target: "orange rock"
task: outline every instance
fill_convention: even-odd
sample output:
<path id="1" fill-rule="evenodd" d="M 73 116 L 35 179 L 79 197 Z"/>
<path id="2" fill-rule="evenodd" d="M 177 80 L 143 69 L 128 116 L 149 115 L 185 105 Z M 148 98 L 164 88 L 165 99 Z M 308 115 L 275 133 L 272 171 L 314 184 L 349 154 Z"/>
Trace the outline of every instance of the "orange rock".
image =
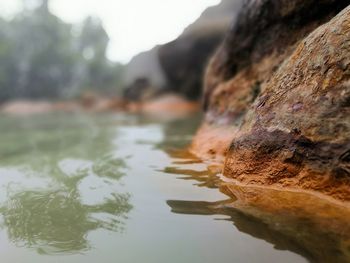
<path id="1" fill-rule="evenodd" d="M 173 116 L 176 117 L 185 116 L 192 113 L 199 111 L 199 104 L 196 102 L 189 101 L 177 95 L 170 94 L 164 95 L 146 102 L 140 104 L 140 112 L 152 115 L 169 117 Z"/>
<path id="2" fill-rule="evenodd" d="M 348 82 L 350 71 L 350 63 L 348 59 L 350 52 L 348 45 L 350 34 L 350 8 L 347 8 L 328 23 L 320 27 L 303 40 L 293 53 L 267 82 L 263 84 L 263 90 L 246 115 L 240 130 L 241 135 L 234 139 L 225 163 L 225 175 L 239 180 L 243 182 L 264 185 L 272 185 L 313 190 L 343 201 L 350 201 L 350 110 L 348 100 L 350 96 L 350 86 Z"/>
<path id="3" fill-rule="evenodd" d="M 342 12 L 334 17 L 337 11 L 347 6 L 347 2 L 326 0 L 321 3 L 311 0 L 301 2 L 268 0 L 260 1 L 251 0 L 245 8 L 223 43 L 209 64 L 205 78 L 204 104 L 206 112 L 205 123 L 198 132 L 190 149 L 203 159 L 213 158 L 220 161 L 224 159 L 216 156 L 226 156 L 224 164 L 224 175 L 244 184 L 268 187 L 280 187 L 291 190 L 306 190 L 344 202 L 350 202 L 350 59 L 349 41 L 350 37 L 350 7 L 345 8 Z M 312 6 L 313 12 L 306 12 Z"/>
<path id="4" fill-rule="evenodd" d="M 218 126 L 206 124 L 203 124 L 198 131 L 193 140 L 189 150 L 194 154 L 200 157 L 205 160 L 208 160 L 215 163 L 223 163 L 225 157 L 227 153 L 230 143 L 234 137 L 237 131 L 234 127 L 226 126 Z"/>

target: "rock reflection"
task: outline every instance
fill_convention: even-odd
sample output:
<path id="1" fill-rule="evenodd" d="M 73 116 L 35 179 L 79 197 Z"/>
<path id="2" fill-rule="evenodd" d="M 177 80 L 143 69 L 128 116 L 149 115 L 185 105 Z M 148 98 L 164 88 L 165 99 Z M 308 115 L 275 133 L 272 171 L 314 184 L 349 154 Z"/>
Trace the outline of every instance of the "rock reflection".
<path id="1" fill-rule="evenodd" d="M 343 206 L 306 193 L 287 192 L 274 189 L 254 189 L 248 186 L 232 186 L 232 184 L 223 183 L 210 169 L 206 170 L 191 168 L 184 168 L 188 162 L 191 166 L 196 157 L 191 159 L 187 153 L 178 152 L 174 155 L 170 152 L 177 163 L 181 163 L 181 168 L 171 167 L 164 170 L 168 173 L 172 173 L 183 176 L 179 177 L 188 180 L 197 180 L 200 187 L 217 187 L 231 198 L 226 200 L 214 202 L 171 200 L 166 201 L 174 213 L 197 215 L 224 215 L 240 231 L 248 234 L 256 238 L 262 239 L 274 245 L 275 249 L 292 251 L 301 255 L 311 262 L 350 262 L 350 226 L 349 222 L 350 214 L 350 207 Z M 181 155 L 186 157 L 181 162 Z"/>
<path id="2" fill-rule="evenodd" d="M 167 153 L 174 159 L 173 166 L 166 167 L 163 172 L 170 174 L 178 175 L 178 178 L 185 180 L 192 180 L 198 182 L 194 185 L 201 187 L 213 188 L 217 188 L 221 180 L 216 176 L 220 167 L 215 165 L 208 166 L 195 156 L 185 150 L 173 150 L 167 150 Z M 191 166 L 188 168 L 185 166 Z"/>
<path id="3" fill-rule="evenodd" d="M 125 218 L 125 216 L 131 208 L 128 202 L 129 197 L 127 194 L 121 195 L 116 195 L 114 200 L 109 200 L 102 204 L 91 206 L 81 204 L 76 192 L 62 191 L 25 191 L 12 196 L 1 210 L 3 217 L 2 227 L 7 228 L 9 239 L 18 246 L 24 246 L 37 249 L 38 252 L 44 254 L 69 253 L 76 253 L 91 248 L 86 235 L 91 231 L 100 228 L 116 231 L 120 231 L 122 227 L 122 219 L 115 218 Z M 93 213 L 107 213 L 114 216 L 112 219 L 102 220 L 93 217 Z"/>
<path id="4" fill-rule="evenodd" d="M 89 232 L 100 229 L 117 232 L 123 231 L 127 215 L 132 208 L 130 201 L 130 194 L 124 192 L 119 181 L 125 174 L 127 168 L 125 162 L 121 159 L 114 157 L 111 141 L 117 135 L 113 125 L 100 124 L 111 119 L 74 116 L 66 116 L 44 116 L 30 120 L 14 119 L 4 120 L 9 126 L 1 125 L 0 130 L 4 132 L 0 139 L 0 144 L 5 147 L 0 148 L 0 165 L 6 173 L 7 166 L 17 171 L 24 178 L 10 181 L 4 179 L 11 174 L 4 174 L 0 179 L 1 190 L 7 192 L 7 200 L 0 205 L 1 221 L 0 227 L 7 231 L 8 237 L 15 245 L 34 249 L 41 254 L 76 254 L 89 250 L 92 246 L 89 241 Z M 46 183 L 46 187 L 41 184 L 38 188 L 34 183 L 39 180 Z M 10 185 L 17 185 L 14 189 Z"/>

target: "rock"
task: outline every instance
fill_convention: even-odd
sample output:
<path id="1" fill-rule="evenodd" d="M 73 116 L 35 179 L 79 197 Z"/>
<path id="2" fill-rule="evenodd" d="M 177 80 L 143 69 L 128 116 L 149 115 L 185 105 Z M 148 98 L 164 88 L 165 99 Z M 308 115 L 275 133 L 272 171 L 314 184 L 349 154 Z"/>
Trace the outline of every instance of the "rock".
<path id="1" fill-rule="evenodd" d="M 223 0 L 221 4 L 209 8 L 175 40 L 167 44 L 158 46 L 149 51 L 141 53 L 133 58 L 126 68 L 126 89 L 125 94 L 126 98 L 136 101 L 141 100 L 145 97 L 143 93 L 147 92 L 147 99 L 151 98 L 165 92 L 176 93 L 192 100 L 200 97 L 202 86 L 202 75 L 208 59 L 222 40 L 235 14 L 240 8 L 242 0 Z"/>
<path id="2" fill-rule="evenodd" d="M 161 96 L 148 102 L 143 105 L 143 111 L 148 112 L 156 114 L 162 114 L 162 110 L 170 113 L 173 112 L 190 112 L 197 111 L 198 109 L 198 104 L 194 102 L 187 101 L 187 100 L 177 95 L 173 94 L 174 95 L 169 94 L 162 96 Z"/>
<path id="3" fill-rule="evenodd" d="M 237 131 L 237 128 L 230 126 L 215 126 L 205 123 L 199 128 L 191 144 L 190 151 L 201 157 L 204 160 L 210 160 L 211 163 L 223 163 L 228 150 L 228 146 L 232 141 Z"/>
<path id="4" fill-rule="evenodd" d="M 206 132 L 211 129 L 216 130 L 217 138 L 213 137 L 212 145 L 221 138 L 220 131 L 226 131 L 228 126 L 232 131 L 232 139 L 230 144 L 226 143 L 227 151 L 223 175 L 248 185 L 256 185 L 303 191 L 309 191 L 346 202 L 350 201 L 350 86 L 349 78 L 350 74 L 350 7 L 346 8 L 350 1 L 338 1 L 326 0 L 320 1 L 308 0 L 302 1 L 252 0 L 246 2 L 234 25 L 212 59 L 207 69 L 205 78 L 204 105 L 206 113 Z M 195 145 L 202 145 L 200 133 L 194 140 L 192 151 L 199 154 L 215 150 L 210 148 L 201 148 L 201 153 Z"/>
<path id="5" fill-rule="evenodd" d="M 159 46 L 158 46 L 148 51 L 143 52 L 133 57 L 126 67 L 125 72 L 125 83 L 126 87 L 124 91 L 124 97 L 129 100 L 134 101 L 138 101 L 142 100 L 147 99 L 156 95 L 160 92 L 165 89 L 166 85 L 166 81 L 164 73 L 161 67 L 159 62 L 158 55 Z"/>
<path id="6" fill-rule="evenodd" d="M 173 91 L 184 95 L 190 99 L 197 99 L 201 94 L 203 72 L 209 58 L 222 40 L 229 25 L 234 18 L 235 14 L 240 8 L 242 1 L 223 0 L 219 5 L 209 8 L 202 14 L 200 18 L 187 28 L 184 31 L 177 39 L 160 47 L 159 52 L 160 63 L 165 73 L 168 83 L 169 88 Z"/>
<path id="7" fill-rule="evenodd" d="M 168 119 L 169 120 L 188 116 L 189 114 L 193 114 L 200 111 L 200 105 L 196 102 L 190 101 L 176 94 L 165 94 L 140 103 L 130 103 L 128 106 L 128 112 L 135 112 L 140 113 L 150 116 L 148 117 L 153 117 L 164 120 Z"/>
<path id="8" fill-rule="evenodd" d="M 141 78 L 135 79 L 133 83 L 126 87 L 124 91 L 123 97 L 127 100 L 131 102 L 139 102 L 146 101 L 152 99 L 160 94 L 164 92 L 165 91 L 161 89 L 156 86 L 152 85 L 149 79 L 145 77 L 146 78 Z"/>
<path id="9" fill-rule="evenodd" d="M 268 80 L 281 63 L 290 55 L 301 40 L 320 25 L 328 21 L 347 5 L 348 1 L 338 1 L 326 0 L 320 1 L 310 0 L 304 1 L 246 0 L 233 25 L 227 33 L 226 37 L 211 59 L 205 73 L 204 80 L 203 102 L 205 113 L 206 132 L 212 129 L 218 139 L 212 138 L 212 144 L 218 145 L 217 140 L 222 141 L 221 134 L 226 132 L 228 127 L 233 130 L 231 138 L 235 137 L 248 109 L 260 93 L 264 82 Z M 193 152 L 201 155 L 205 152 L 213 151 L 212 146 L 202 140 L 206 138 L 198 133 L 191 148 Z M 222 159 L 222 154 L 227 151 L 216 151 L 215 159 Z M 224 146 L 227 150 L 229 144 Z M 205 159 L 210 155 L 206 154 Z"/>
<path id="10" fill-rule="evenodd" d="M 299 44 L 294 52 L 262 87 L 262 92 L 249 110 L 240 129 L 242 134 L 233 141 L 226 160 L 225 175 L 246 182 L 252 181 L 256 184 L 298 187 L 307 190 L 313 190 L 330 195 L 335 198 L 350 201 L 350 85 L 348 81 L 350 76 L 350 8 L 347 8 L 328 23 L 320 27 L 309 35 Z"/>
<path id="11" fill-rule="evenodd" d="M 80 111 L 89 112 L 101 112 L 118 111 L 125 110 L 127 104 L 124 99 L 118 97 L 112 96 L 106 97 L 93 92 L 86 92 L 81 95 L 80 101 L 75 103 L 80 109 Z M 74 109 L 73 107 L 69 107 L 70 102 L 66 102 L 61 106 L 65 105 L 67 110 L 70 109 Z M 56 105 L 55 109 L 58 111 L 59 110 L 64 110 L 64 107 L 58 107 Z M 75 109 L 76 112 L 79 109 Z"/>
<path id="12" fill-rule="evenodd" d="M 350 3 L 348 0 L 325 0 L 321 1 L 313 0 L 261 0 L 247 0 L 238 16 L 236 22 L 229 31 L 221 46 L 211 60 L 205 74 L 204 93 L 204 107 L 212 119 L 227 118 L 232 122 L 240 123 L 244 114 L 260 92 L 262 83 L 267 80 L 285 59 L 293 52 L 300 41 L 316 28 L 329 20 Z"/>

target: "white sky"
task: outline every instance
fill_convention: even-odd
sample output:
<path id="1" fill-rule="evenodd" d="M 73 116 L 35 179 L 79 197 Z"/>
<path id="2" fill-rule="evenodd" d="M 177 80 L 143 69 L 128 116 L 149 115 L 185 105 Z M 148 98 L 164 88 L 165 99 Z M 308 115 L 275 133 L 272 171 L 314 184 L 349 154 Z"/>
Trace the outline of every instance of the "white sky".
<path id="1" fill-rule="evenodd" d="M 174 39 L 182 32 L 184 28 L 194 21 L 208 6 L 218 4 L 221 0 L 51 0 L 50 10 L 66 22 L 74 23 L 81 22 L 87 15 L 95 15 L 101 18 L 105 28 L 111 39 L 108 54 L 110 59 L 124 62 L 128 62 L 132 57 L 138 53 L 149 49 L 158 44 L 165 43 Z M 5 16 L 10 15 L 21 9 L 21 0 L 0 0 L 0 14 Z"/>

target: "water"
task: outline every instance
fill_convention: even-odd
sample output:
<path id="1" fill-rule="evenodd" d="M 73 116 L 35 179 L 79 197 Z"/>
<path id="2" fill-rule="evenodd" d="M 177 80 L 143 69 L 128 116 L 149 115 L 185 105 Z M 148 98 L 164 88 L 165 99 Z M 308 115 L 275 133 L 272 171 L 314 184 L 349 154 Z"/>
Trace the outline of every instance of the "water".
<path id="1" fill-rule="evenodd" d="M 91 116 L 75 114 L 51 114 L 28 117 L 0 116 L 0 244 L 1 262 L 46 262 L 98 262 L 102 263 L 113 262 L 189 262 L 193 263 L 230 262 L 307 262 L 308 252 L 290 244 L 289 237 L 270 229 L 268 225 L 236 211 L 215 210 L 214 205 L 232 201 L 215 187 L 217 178 L 206 172 L 206 166 L 190 156 L 178 158 L 177 151 L 188 144 L 199 123 L 199 116 L 194 116 L 186 119 L 172 120 L 151 119 L 136 115 L 108 114 Z"/>

